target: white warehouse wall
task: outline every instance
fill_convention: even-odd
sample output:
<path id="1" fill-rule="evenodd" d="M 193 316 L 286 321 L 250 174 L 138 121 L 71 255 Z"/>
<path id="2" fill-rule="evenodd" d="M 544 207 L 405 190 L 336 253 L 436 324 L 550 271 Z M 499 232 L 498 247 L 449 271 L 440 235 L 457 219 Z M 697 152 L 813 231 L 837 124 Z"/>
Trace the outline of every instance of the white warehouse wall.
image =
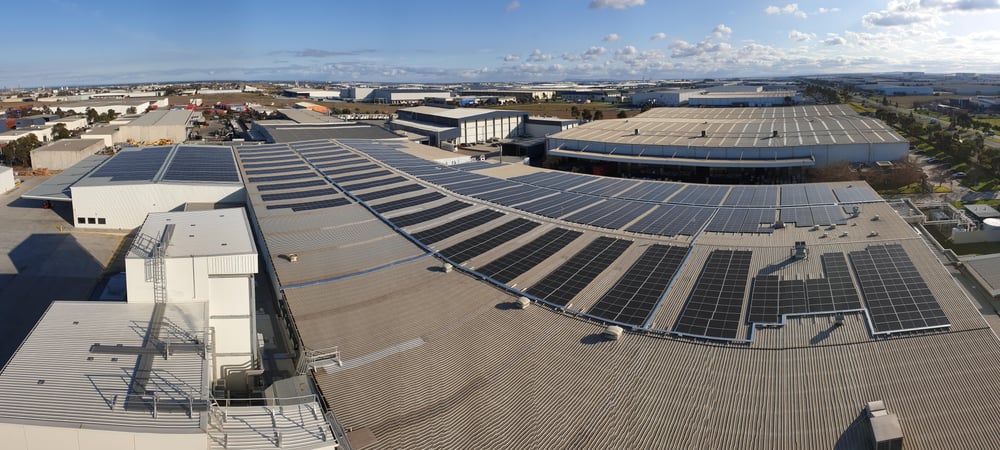
<path id="1" fill-rule="evenodd" d="M 129 229 L 139 227 L 144 221 L 147 214 L 153 212 L 179 211 L 185 203 L 245 203 L 246 199 L 245 188 L 241 185 L 231 184 L 221 185 L 191 184 L 151 183 L 151 184 L 88 186 L 75 186 L 71 188 L 71 193 L 73 208 L 73 223 L 77 228 L 98 229 Z M 105 224 L 89 223 L 90 218 L 105 219 Z M 84 218 L 85 223 L 79 223 L 79 218 Z"/>
<path id="2" fill-rule="evenodd" d="M 14 173 L 13 169 L 10 167 L 0 166 L 0 193 L 4 193 L 14 189 L 16 187 Z"/>
<path id="3" fill-rule="evenodd" d="M 91 429 L 76 427 L 39 426 L 35 425 L 0 423 L 0 436 L 3 436 L 3 448 L 7 450 L 45 450 L 50 449 L 73 450 L 169 450 L 187 448 L 206 448 L 209 436 L 197 428 L 189 433 L 148 433 Z"/>
<path id="4" fill-rule="evenodd" d="M 460 125 L 461 134 L 458 140 L 458 144 L 484 142 L 494 138 L 501 139 L 506 139 L 523 136 L 525 133 L 524 116 L 513 116 L 493 119 L 463 121 Z"/>

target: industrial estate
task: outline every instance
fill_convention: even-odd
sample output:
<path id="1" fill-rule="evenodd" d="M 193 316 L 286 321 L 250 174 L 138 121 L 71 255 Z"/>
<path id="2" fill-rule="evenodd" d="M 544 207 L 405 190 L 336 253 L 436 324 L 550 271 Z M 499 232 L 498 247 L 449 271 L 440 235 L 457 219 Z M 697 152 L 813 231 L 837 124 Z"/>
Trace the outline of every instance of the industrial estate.
<path id="1" fill-rule="evenodd" d="M 376 85 L 372 84 L 216 83 L 25 90 L 6 95 L 1 142 L 8 167 L 0 167 L 3 214 L 16 224 L 0 231 L 0 242 L 12 262 L 0 276 L 0 300 L 5 310 L 0 389 L 0 434 L 7 449 L 142 449 L 217 448 L 370 449 L 425 448 L 994 448 L 1000 440 L 1000 252 L 1000 215 L 989 198 L 993 129 L 976 120 L 996 114 L 1000 76 L 972 74 L 899 73 L 776 79 L 692 80 L 589 84 Z M 948 203 L 943 191 L 968 192 L 967 202 Z M 980 145 L 960 160 L 965 141 Z"/>

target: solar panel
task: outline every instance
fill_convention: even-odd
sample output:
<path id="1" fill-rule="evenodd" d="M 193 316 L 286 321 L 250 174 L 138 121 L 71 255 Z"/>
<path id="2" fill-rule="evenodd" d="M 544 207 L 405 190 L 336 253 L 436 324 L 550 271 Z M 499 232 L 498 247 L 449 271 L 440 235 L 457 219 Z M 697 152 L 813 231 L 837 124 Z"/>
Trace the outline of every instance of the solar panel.
<path id="1" fill-rule="evenodd" d="M 626 231 L 649 234 L 667 236 L 687 235 L 692 236 L 698 233 L 705 225 L 715 212 L 716 208 L 670 205 L 672 204 L 662 204 L 655 209 L 628 227 Z"/>
<path id="2" fill-rule="evenodd" d="M 393 177 L 358 183 L 343 185 L 344 188 L 354 191 L 359 191 L 406 181 L 405 177 L 399 176 L 395 176 Z"/>
<path id="3" fill-rule="evenodd" d="M 771 209 L 741 208 L 720 208 L 706 228 L 706 231 L 736 233 L 769 233 L 773 231 L 772 225 L 774 221 L 775 210 Z M 764 227 L 762 224 L 768 224 Z"/>
<path id="4" fill-rule="evenodd" d="M 277 190 L 294 189 L 308 187 L 321 186 L 328 185 L 325 181 L 318 179 L 306 181 L 289 183 L 281 183 L 266 185 L 257 185 L 256 188 L 259 191 L 268 191 Z"/>
<path id="5" fill-rule="evenodd" d="M 322 172 L 328 176 L 347 173 L 356 172 L 373 169 L 380 168 L 377 164 L 365 164 L 354 166 L 344 167 L 337 169 L 323 169 Z"/>
<path id="6" fill-rule="evenodd" d="M 808 200 L 806 196 L 806 191 L 804 186 L 798 185 L 783 185 L 780 189 L 780 204 L 782 207 L 789 206 L 801 206 L 808 205 Z"/>
<path id="7" fill-rule="evenodd" d="M 609 321 L 636 326 L 642 326 L 666 291 L 689 250 L 684 247 L 655 244 L 649 246 L 605 294 L 589 309 L 589 314 Z"/>
<path id="8" fill-rule="evenodd" d="M 293 166 L 273 167 L 261 169 L 250 169 L 246 170 L 246 175 L 263 175 L 272 174 L 293 172 L 309 170 L 308 166 L 301 164 L 297 164 Z"/>
<path id="9" fill-rule="evenodd" d="M 647 201 L 651 201 L 659 203 L 664 201 L 672 195 L 681 189 L 684 185 L 680 183 L 648 182 L 640 182 L 633 188 L 619 195 L 619 198 L 626 198 Z"/>
<path id="10" fill-rule="evenodd" d="M 465 171 L 471 171 L 487 169 L 499 167 L 499 164 L 482 161 L 474 161 L 472 162 L 462 163 L 451 166 L 453 168 Z"/>
<path id="11" fill-rule="evenodd" d="M 810 205 L 829 205 L 835 203 L 835 199 L 828 184 L 807 184 L 805 187 L 807 198 Z"/>
<path id="12" fill-rule="evenodd" d="M 568 190 L 573 187 L 593 181 L 595 177 L 589 177 L 577 174 L 561 172 L 539 172 L 537 173 L 510 178 L 512 180 L 536 186 L 549 188 L 559 190 Z"/>
<path id="13" fill-rule="evenodd" d="M 778 186 L 734 186 L 723 204 L 725 206 L 752 207 L 768 207 L 777 205 Z"/>
<path id="14" fill-rule="evenodd" d="M 431 192 L 429 193 L 388 202 L 377 205 L 371 205 L 372 209 L 381 214 L 422 204 L 434 201 L 445 197 L 446 196 L 438 192 Z"/>
<path id="15" fill-rule="evenodd" d="M 582 232 L 559 228 L 555 228 L 530 242 L 479 268 L 476 272 L 505 284 L 532 269 L 546 259 L 550 257 L 580 236 Z"/>
<path id="16" fill-rule="evenodd" d="M 345 183 L 353 181 L 362 180 L 380 177 L 393 174 L 393 172 L 384 169 L 371 172 L 358 173 L 329 176 L 329 178 L 339 183 Z M 398 177 L 396 178 L 403 179 L 402 177 Z"/>
<path id="17" fill-rule="evenodd" d="M 732 340 L 736 338 L 738 330 L 752 252 L 747 250 L 712 250 L 692 291 L 674 327 L 675 332 L 701 337 Z"/>
<path id="18" fill-rule="evenodd" d="M 244 162 L 243 167 L 246 169 L 271 168 L 275 167 L 292 166 L 300 166 L 305 167 L 302 163 L 302 161 L 295 159 L 297 160 L 293 160 L 278 162 L 254 163 L 248 163 Z"/>
<path id="19" fill-rule="evenodd" d="M 520 184 L 515 184 L 511 188 L 473 195 L 474 197 L 502 205 L 510 206 L 530 201 L 550 195 L 556 192 L 550 189 L 542 188 Z"/>
<path id="20" fill-rule="evenodd" d="M 299 179 L 310 178 L 315 178 L 316 174 L 310 171 L 305 173 L 299 173 L 280 175 L 257 177 L 248 177 L 248 183 L 259 183 Z"/>
<path id="21" fill-rule="evenodd" d="M 295 212 L 319 209 L 341 206 L 351 203 L 346 199 L 342 198 L 336 198 L 334 199 L 324 200 L 289 204 L 275 205 L 267 205 L 268 210 L 288 208 Z"/>
<path id="22" fill-rule="evenodd" d="M 441 255 L 455 262 L 460 263 L 467 261 L 511 240 L 515 239 L 539 226 L 540 224 L 524 218 L 518 218 L 472 237 L 440 251 Z"/>
<path id="23" fill-rule="evenodd" d="M 225 147 L 190 146 L 178 146 L 162 179 L 172 181 L 223 182 L 241 182 L 240 177 L 231 148 Z"/>
<path id="24" fill-rule="evenodd" d="M 434 219 L 440 218 L 449 214 L 471 206 L 471 204 L 461 201 L 455 200 L 450 202 L 431 208 L 413 213 L 390 218 L 388 219 L 397 227 L 402 228 Z"/>
<path id="25" fill-rule="evenodd" d="M 160 170 L 170 153 L 171 147 L 162 147 L 148 147 L 137 150 L 123 151 L 112 157 L 88 176 L 91 177 L 109 177 L 113 182 L 122 181 L 151 181 Z"/>
<path id="26" fill-rule="evenodd" d="M 494 179 L 486 179 L 479 181 L 472 181 L 465 183 L 450 185 L 447 188 L 453 192 L 462 195 L 474 195 L 501 189 L 508 189 L 514 186 L 514 184 L 508 180 Z"/>
<path id="27" fill-rule="evenodd" d="M 421 185 L 415 184 L 410 184 L 402 186 L 396 187 L 378 191 L 361 194 L 355 196 L 363 201 L 369 201 L 392 196 L 410 192 L 418 191 L 424 189 Z"/>
<path id="28" fill-rule="evenodd" d="M 536 200 L 519 204 L 515 207 L 518 209 L 547 217 L 558 218 L 582 208 L 593 205 L 596 200 L 592 197 L 583 197 L 575 193 L 563 192 L 558 192 L 556 194 Z"/>
<path id="29" fill-rule="evenodd" d="M 611 229 L 618 229 L 625 225 L 654 207 L 654 205 L 649 203 L 612 199 L 608 199 L 591 207 L 570 215 L 565 218 L 567 221 Z"/>
<path id="30" fill-rule="evenodd" d="M 571 257 L 564 263 L 525 291 L 536 297 L 560 306 L 565 306 L 596 277 L 613 263 L 631 245 L 631 241 L 606 237 L 599 237 Z"/>
<path id="31" fill-rule="evenodd" d="M 493 210 L 483 210 L 461 217 L 449 222 L 430 229 L 411 234 L 413 238 L 427 245 L 431 244 L 477 227 L 504 215 L 503 213 Z"/>
<path id="32" fill-rule="evenodd" d="M 326 162 L 313 162 L 313 165 L 318 168 L 325 169 L 340 167 L 342 167 L 353 164 L 358 164 L 366 161 L 365 159 L 352 155 L 348 158 L 342 158 L 338 161 Z"/>
<path id="33" fill-rule="evenodd" d="M 841 203 L 853 203 L 879 201 L 880 197 L 872 191 L 870 189 L 858 186 L 849 187 L 835 188 L 834 187 L 833 192 L 837 199 Z"/>
<path id="34" fill-rule="evenodd" d="M 594 182 L 568 189 L 574 192 L 579 192 L 599 196 L 612 197 L 639 183 L 634 180 L 619 179 L 605 178 L 601 178 Z"/>
<path id="35" fill-rule="evenodd" d="M 871 245 L 862 251 L 856 251 L 849 254 L 851 262 L 858 277 L 875 334 L 889 333 L 924 329 L 950 327 L 948 320 L 923 279 L 901 245 L 897 244 Z"/>
<path id="36" fill-rule="evenodd" d="M 258 157 L 254 157 L 244 156 L 242 153 L 240 156 L 241 161 L 245 163 L 255 163 L 274 162 L 289 161 L 302 162 L 294 153 L 288 152 L 288 154 L 284 156 Z"/>
<path id="37" fill-rule="evenodd" d="M 307 156 L 306 159 L 311 163 L 318 166 L 322 164 L 327 166 L 336 165 L 331 163 L 338 161 L 352 160 L 363 161 L 363 159 L 353 154 L 347 153 L 339 154 L 324 156 Z"/>
<path id="38" fill-rule="evenodd" d="M 694 185 L 687 185 L 679 192 L 670 199 L 670 203 L 677 204 L 705 206 L 718 206 L 726 195 L 730 188 L 726 186 Z"/>
<path id="39" fill-rule="evenodd" d="M 332 187 L 326 188 L 309 190 L 283 193 L 269 194 L 265 194 L 261 196 L 262 201 L 268 202 L 269 201 L 283 200 L 304 198 L 337 194 L 338 191 Z"/>

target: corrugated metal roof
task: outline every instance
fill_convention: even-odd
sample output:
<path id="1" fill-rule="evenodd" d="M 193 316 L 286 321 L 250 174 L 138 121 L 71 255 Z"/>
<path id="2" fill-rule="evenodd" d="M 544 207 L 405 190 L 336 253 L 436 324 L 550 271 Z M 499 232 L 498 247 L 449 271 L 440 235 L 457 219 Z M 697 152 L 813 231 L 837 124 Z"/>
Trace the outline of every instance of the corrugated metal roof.
<path id="1" fill-rule="evenodd" d="M 471 119 L 481 116 L 485 116 L 497 114 L 520 115 L 527 115 L 527 112 L 508 110 L 497 110 L 481 108 L 447 108 L 428 106 L 418 106 L 400 110 L 420 114 L 444 117 L 454 119 Z"/>
<path id="2" fill-rule="evenodd" d="M 195 112 L 191 110 L 154 110 L 145 114 L 122 127 L 159 126 L 182 126 L 187 124 L 191 119 Z"/>
<path id="3" fill-rule="evenodd" d="M 93 155 L 85 158 L 79 162 L 35 187 L 23 195 L 23 198 L 43 200 L 60 201 L 71 201 L 71 194 L 70 187 L 86 176 L 97 167 L 110 157 L 103 155 Z"/>
<path id="4" fill-rule="evenodd" d="M 605 143 L 656 146 L 745 148 L 787 147 L 829 145 L 906 143 L 904 139 L 879 120 L 860 116 L 845 106 L 837 105 L 759 108 L 656 108 L 632 118 L 595 121 L 551 135 L 550 138 L 577 141 L 592 141 Z M 706 137 L 700 136 L 704 130 Z"/>
<path id="5" fill-rule="evenodd" d="M 157 418 L 152 418 L 151 409 L 133 399 L 126 408 L 126 397 L 138 362 L 135 354 L 90 353 L 92 344 L 142 346 L 154 308 L 154 304 L 58 301 L 53 303 L 15 355 L 11 358 L 0 377 L 0 420 L 7 422 L 23 422 L 72 427 L 103 427 L 141 431 L 175 429 L 198 431 L 199 414 L 189 417 L 186 408 L 177 408 L 178 404 L 186 405 L 189 396 L 197 400 L 208 398 L 207 361 L 198 353 L 176 353 L 168 358 L 152 357 L 153 364 L 145 389 L 159 396 L 160 406 Z M 168 342 L 203 340 L 207 324 L 205 303 L 183 303 L 166 305 L 161 339 Z"/>

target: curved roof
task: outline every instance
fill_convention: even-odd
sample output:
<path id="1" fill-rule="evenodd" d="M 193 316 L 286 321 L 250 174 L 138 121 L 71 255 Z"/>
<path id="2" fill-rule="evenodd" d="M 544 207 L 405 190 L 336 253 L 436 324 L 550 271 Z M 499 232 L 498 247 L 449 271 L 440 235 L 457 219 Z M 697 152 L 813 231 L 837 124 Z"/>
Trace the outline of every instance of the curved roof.
<path id="1" fill-rule="evenodd" d="M 343 365 L 314 363 L 315 378 L 333 412 L 345 427 L 372 432 L 375 448 L 555 448 L 724 448 L 861 448 L 868 442 L 860 412 L 867 401 L 882 400 L 899 416 L 908 448 L 987 447 L 998 439 L 994 424 L 1000 421 L 1000 339 L 918 235 L 863 183 L 771 186 L 713 186 L 612 179 L 507 165 L 441 166 L 420 157 L 428 150 L 403 141 L 342 140 L 237 148 L 252 209 L 303 346 L 314 350 L 338 346 Z M 848 289 L 866 301 L 861 309 L 841 309 L 843 325 L 832 311 L 781 314 L 779 322 L 762 328 L 748 322 L 756 276 L 772 275 L 784 280 L 822 280 L 832 277 L 825 254 L 839 254 L 853 272 Z M 912 268 L 908 285 L 916 288 L 918 277 L 946 317 L 946 327 L 875 335 L 882 311 L 876 311 L 870 273 L 858 274 L 861 258 L 892 246 Z M 735 250 L 750 253 L 745 275 L 709 288 L 709 292 L 741 292 L 732 326 L 737 339 L 687 337 L 676 325 L 687 315 L 713 256 Z M 631 331 L 617 342 L 600 339 L 605 324 L 617 322 L 595 307 L 622 284 L 632 300 L 652 297 L 654 304 L 634 305 L 639 320 L 623 322 Z M 676 271 L 643 269 L 652 248 L 679 249 Z M 265 163 L 287 167 L 294 178 L 257 180 L 248 172 Z M 806 242 L 809 258 L 790 259 L 794 242 Z M 534 299 L 536 305 L 521 311 L 510 304 L 522 294 Z M 440 270 L 443 257 L 455 264 L 456 271 Z M 767 225 L 778 218 L 790 224 L 777 230 Z M 861 216 L 847 215 L 858 204 Z"/>

